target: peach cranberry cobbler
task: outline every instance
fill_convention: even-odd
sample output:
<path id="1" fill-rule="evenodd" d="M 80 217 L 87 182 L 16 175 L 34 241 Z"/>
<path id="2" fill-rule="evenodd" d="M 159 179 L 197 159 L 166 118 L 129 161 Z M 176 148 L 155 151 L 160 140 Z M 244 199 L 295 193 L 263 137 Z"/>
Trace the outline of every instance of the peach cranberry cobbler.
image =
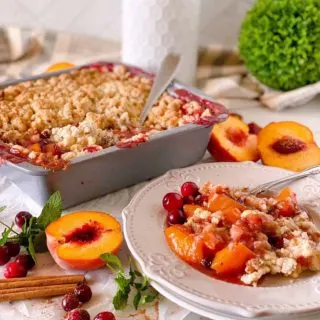
<path id="1" fill-rule="evenodd" d="M 10 86 L 0 90 L 0 140 L 10 147 L 13 154 L 19 153 L 32 160 L 36 164 L 41 164 L 41 157 L 50 155 L 55 159 L 69 160 L 75 157 L 115 145 L 121 146 L 146 141 L 149 135 L 157 132 L 188 123 L 204 120 L 214 116 L 216 111 L 212 103 L 205 100 L 196 99 L 186 91 L 174 96 L 164 93 L 153 107 L 142 129 L 139 129 L 139 117 L 152 85 L 151 77 L 128 68 L 122 65 L 102 64 L 88 67 L 44 79 L 33 80 Z"/>
<path id="2" fill-rule="evenodd" d="M 185 261 L 196 268 L 218 279 L 241 284 L 256 286 L 263 277 L 268 274 L 278 274 L 294 278 L 298 277 L 305 270 L 320 271 L 320 232 L 305 211 L 301 208 L 297 202 L 295 193 L 288 188 L 283 189 L 277 196 L 259 197 L 249 194 L 247 189 L 234 189 L 221 185 L 214 185 L 207 181 L 200 189 L 194 182 L 185 182 L 181 187 L 181 194 L 172 192 L 165 195 L 163 199 L 163 205 L 167 212 L 167 225 L 165 229 L 165 237 L 172 251 Z"/>

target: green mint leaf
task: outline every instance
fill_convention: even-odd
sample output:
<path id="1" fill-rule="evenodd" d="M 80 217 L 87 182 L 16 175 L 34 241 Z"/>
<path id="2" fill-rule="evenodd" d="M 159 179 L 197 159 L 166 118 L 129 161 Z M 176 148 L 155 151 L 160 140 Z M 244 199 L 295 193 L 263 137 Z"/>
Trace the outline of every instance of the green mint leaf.
<path id="1" fill-rule="evenodd" d="M 128 303 L 128 299 L 130 291 L 130 278 L 126 278 L 125 274 L 121 271 L 120 271 L 115 278 L 115 282 L 117 283 L 118 287 L 116 294 L 113 299 L 113 304 L 116 310 L 122 310 L 126 307 Z"/>
<path id="2" fill-rule="evenodd" d="M 42 230 L 41 229 L 38 233 L 33 236 L 33 240 L 34 248 L 36 253 L 42 253 L 48 251 L 47 245 L 46 242 L 46 235 L 44 231 Z"/>
<path id="3" fill-rule="evenodd" d="M 157 292 L 153 289 L 151 290 L 155 291 L 149 294 L 142 295 L 140 300 L 140 304 L 141 306 L 152 302 L 158 297 L 159 293 Z"/>
<path id="4" fill-rule="evenodd" d="M 6 206 L 2 206 L 1 208 L 0 206 L 0 212 L 4 211 L 6 208 Z"/>
<path id="5" fill-rule="evenodd" d="M 137 310 L 139 307 L 139 306 L 141 299 L 141 292 L 139 291 L 138 290 L 135 296 L 134 295 L 133 304 L 135 309 Z"/>
<path id="6" fill-rule="evenodd" d="M 142 289 L 141 288 L 141 283 L 133 283 L 133 286 L 138 290 Z"/>
<path id="7" fill-rule="evenodd" d="M 37 218 L 35 217 L 31 217 L 31 218 L 27 223 L 25 222 L 26 227 L 25 230 L 26 235 L 29 236 L 32 232 L 32 231 L 35 226 L 37 222 Z"/>
<path id="8" fill-rule="evenodd" d="M 33 241 L 33 237 L 31 236 L 29 236 L 28 241 L 28 251 L 34 261 L 36 262 L 36 255 L 34 246 Z"/>
<path id="9" fill-rule="evenodd" d="M 105 253 L 99 256 L 105 262 L 107 267 L 114 272 L 120 272 L 118 271 L 124 272 L 123 266 L 121 261 L 118 256 L 115 255 L 111 253 Z"/>
<path id="10" fill-rule="evenodd" d="M 141 284 L 141 289 L 139 290 L 143 291 L 147 290 L 150 286 L 149 284 L 149 280 L 148 277 L 143 277 L 143 280 Z"/>
<path id="11" fill-rule="evenodd" d="M 130 278 L 130 284 L 133 285 L 135 281 L 136 277 L 135 271 L 131 265 L 130 266 L 129 274 Z"/>
<path id="12" fill-rule="evenodd" d="M 5 228 L 2 233 L 1 236 L 0 242 L 0 246 L 4 245 L 7 242 L 10 235 L 12 231 L 14 224 L 13 222 L 10 228 Z"/>
<path id="13" fill-rule="evenodd" d="M 128 299 L 129 293 L 125 292 L 127 291 L 118 290 L 113 299 L 113 305 L 116 311 L 117 310 L 124 310 L 128 303 Z"/>
<path id="14" fill-rule="evenodd" d="M 37 220 L 37 222 L 38 226 L 44 230 L 50 223 L 56 220 L 61 217 L 62 209 L 63 208 L 61 195 L 59 191 L 53 193 L 48 200 L 44 206 L 40 215 Z"/>
<path id="15" fill-rule="evenodd" d="M 130 279 L 126 278 L 125 274 L 121 271 L 116 275 L 115 280 L 116 284 L 117 283 L 119 290 L 121 290 L 125 291 L 129 288 L 130 290 Z"/>
<path id="16" fill-rule="evenodd" d="M 21 233 L 24 234 L 26 234 L 27 233 L 28 223 L 29 222 L 25 221 L 22 227 Z"/>
<path id="17" fill-rule="evenodd" d="M 136 276 L 138 277 L 142 277 L 142 274 L 138 271 L 136 270 L 134 271 Z"/>

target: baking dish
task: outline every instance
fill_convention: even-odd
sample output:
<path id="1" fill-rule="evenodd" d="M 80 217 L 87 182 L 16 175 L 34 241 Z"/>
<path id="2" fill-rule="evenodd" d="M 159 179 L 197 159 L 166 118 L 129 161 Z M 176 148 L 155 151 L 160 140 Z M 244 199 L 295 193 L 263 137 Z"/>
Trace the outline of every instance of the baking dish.
<path id="1" fill-rule="evenodd" d="M 192 123 L 162 131 L 149 137 L 148 141 L 126 148 L 121 148 L 113 146 L 72 159 L 69 165 L 65 170 L 51 171 L 27 162 L 15 163 L 6 160 L 6 175 L 23 191 L 39 204 L 43 205 L 53 191 L 59 190 L 62 194 L 64 209 L 120 189 L 158 176 L 170 169 L 185 167 L 195 163 L 203 157 L 209 140 L 211 130 L 213 125 L 226 119 L 228 112 L 223 106 L 217 104 L 197 90 L 174 80 L 168 88 L 169 95 L 177 95 L 178 92 L 186 94 L 193 99 L 201 100 L 201 103 L 215 108 L 214 117 L 197 123 Z M 67 73 L 77 69 L 103 65 L 112 65 L 112 62 L 99 62 L 57 72 L 43 74 L 22 79 L 6 82 L 0 85 L 1 88 L 27 81 L 48 78 L 63 73 Z M 152 74 L 134 67 L 126 66 L 138 74 L 152 77 Z"/>

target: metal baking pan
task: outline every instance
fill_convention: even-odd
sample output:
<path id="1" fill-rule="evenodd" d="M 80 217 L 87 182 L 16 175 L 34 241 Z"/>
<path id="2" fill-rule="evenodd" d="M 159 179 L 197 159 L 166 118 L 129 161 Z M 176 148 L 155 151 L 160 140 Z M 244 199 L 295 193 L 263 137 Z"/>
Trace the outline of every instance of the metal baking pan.
<path id="1" fill-rule="evenodd" d="M 194 124 L 187 124 L 183 126 L 167 130 L 150 136 L 149 141 L 140 144 L 132 148 L 120 148 L 113 146 L 100 151 L 73 159 L 67 169 L 58 171 L 50 171 L 43 168 L 26 162 L 15 164 L 7 161 L 4 170 L 7 177 L 38 204 L 43 205 L 50 195 L 57 190 L 61 192 L 64 208 L 69 207 L 158 176 L 171 169 L 189 166 L 200 160 L 205 152 L 213 125 L 226 119 L 229 112 L 220 104 L 219 111 L 210 123 Z M 10 81 L 0 84 L 1 88 L 26 81 L 46 78 L 81 68 L 99 64 L 113 64 L 109 62 L 100 62 L 93 64 L 51 73 L 43 74 L 18 80 Z M 174 80 L 168 88 L 169 94 L 175 94 L 176 90 L 183 89 L 206 102 L 212 103 L 211 98 L 207 97 L 197 90 Z"/>

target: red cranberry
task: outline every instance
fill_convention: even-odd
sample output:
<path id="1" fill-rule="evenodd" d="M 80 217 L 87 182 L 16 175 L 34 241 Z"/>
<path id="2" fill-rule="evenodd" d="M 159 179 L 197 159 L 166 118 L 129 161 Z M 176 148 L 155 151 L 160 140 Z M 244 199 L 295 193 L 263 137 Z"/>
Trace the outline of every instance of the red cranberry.
<path id="1" fill-rule="evenodd" d="M 252 122 L 248 124 L 249 129 L 249 133 L 251 134 L 255 134 L 256 135 L 261 131 L 261 127 L 256 124 L 257 123 Z"/>
<path id="2" fill-rule="evenodd" d="M 98 314 L 97 314 L 94 319 L 95 320 L 116 320 L 115 315 L 114 317 L 113 313 L 109 312 L 102 312 Z"/>
<path id="3" fill-rule="evenodd" d="M 62 308 L 67 312 L 77 308 L 79 305 L 79 300 L 75 294 L 67 294 L 63 297 L 62 302 Z"/>
<path id="4" fill-rule="evenodd" d="M 163 199 L 163 207 L 169 212 L 176 211 L 174 210 L 179 210 L 183 205 L 183 200 L 181 196 L 177 193 L 170 192 L 165 195 Z"/>
<path id="5" fill-rule="evenodd" d="M 211 269 L 212 262 L 212 258 L 210 257 L 204 257 L 201 261 L 201 265 L 204 267 L 208 269 Z"/>
<path id="6" fill-rule="evenodd" d="M 268 242 L 274 247 L 278 249 L 281 249 L 283 246 L 283 239 L 279 237 L 273 236 L 269 236 L 268 238 Z"/>
<path id="7" fill-rule="evenodd" d="M 49 139 L 50 135 L 50 134 L 49 130 L 43 130 L 40 134 L 40 138 L 43 139 Z"/>
<path id="8" fill-rule="evenodd" d="M 194 197 L 192 196 L 187 196 L 183 197 L 183 203 L 186 204 L 193 204 L 194 202 Z"/>
<path id="9" fill-rule="evenodd" d="M 54 151 L 53 155 L 60 157 L 61 157 L 62 153 L 61 149 L 58 145 L 54 144 Z"/>
<path id="10" fill-rule="evenodd" d="M 24 277 L 26 276 L 28 271 L 27 270 L 25 267 L 15 261 L 7 264 L 4 268 L 3 275 L 4 273 L 5 278 L 19 278 Z"/>
<path id="11" fill-rule="evenodd" d="M 18 256 L 15 261 L 26 268 L 28 270 L 32 269 L 35 265 L 35 263 L 33 259 L 30 255 L 23 254 Z"/>
<path id="12" fill-rule="evenodd" d="M 28 223 L 32 217 L 32 216 L 29 212 L 23 211 L 22 211 L 18 213 L 15 218 L 15 222 L 18 227 L 22 228 L 25 222 L 27 222 Z"/>
<path id="13" fill-rule="evenodd" d="M 170 212 L 167 217 L 167 221 L 168 225 L 181 224 L 183 224 L 186 220 L 186 218 L 183 211 L 181 210 L 175 210 L 177 211 Z"/>
<path id="14" fill-rule="evenodd" d="M 91 298 L 92 296 L 92 292 L 89 286 L 85 284 L 80 284 L 75 288 L 74 293 L 78 298 L 80 302 L 84 303 L 88 302 Z"/>
<path id="15" fill-rule="evenodd" d="M 204 205 L 204 202 L 208 202 L 208 196 L 200 194 L 198 194 L 195 198 L 195 204 L 202 206 Z"/>
<path id="16" fill-rule="evenodd" d="M 8 242 L 4 245 L 8 248 L 8 252 L 10 257 L 14 257 L 18 255 L 20 251 L 20 244 L 18 243 L 12 242 Z"/>
<path id="17" fill-rule="evenodd" d="M 181 188 L 181 192 L 182 196 L 186 197 L 191 196 L 195 196 L 198 192 L 199 188 L 198 188 L 197 184 L 194 183 L 189 181 L 182 184 Z"/>
<path id="18" fill-rule="evenodd" d="M 312 257 L 310 260 L 310 257 L 308 258 L 301 256 L 299 256 L 296 261 L 297 261 L 297 263 L 306 268 L 310 268 L 311 261 Z"/>
<path id="19" fill-rule="evenodd" d="M 46 139 L 44 139 L 40 141 L 40 144 L 41 152 L 46 152 L 46 148 L 48 144 L 49 146 L 49 141 Z"/>
<path id="20" fill-rule="evenodd" d="M 67 318 L 66 320 L 90 320 L 90 316 L 88 312 L 89 311 L 87 311 L 83 309 L 74 309 L 68 313 Z"/>
<path id="21" fill-rule="evenodd" d="M 0 265 L 5 265 L 10 259 L 10 257 L 7 246 L 0 246 Z"/>

